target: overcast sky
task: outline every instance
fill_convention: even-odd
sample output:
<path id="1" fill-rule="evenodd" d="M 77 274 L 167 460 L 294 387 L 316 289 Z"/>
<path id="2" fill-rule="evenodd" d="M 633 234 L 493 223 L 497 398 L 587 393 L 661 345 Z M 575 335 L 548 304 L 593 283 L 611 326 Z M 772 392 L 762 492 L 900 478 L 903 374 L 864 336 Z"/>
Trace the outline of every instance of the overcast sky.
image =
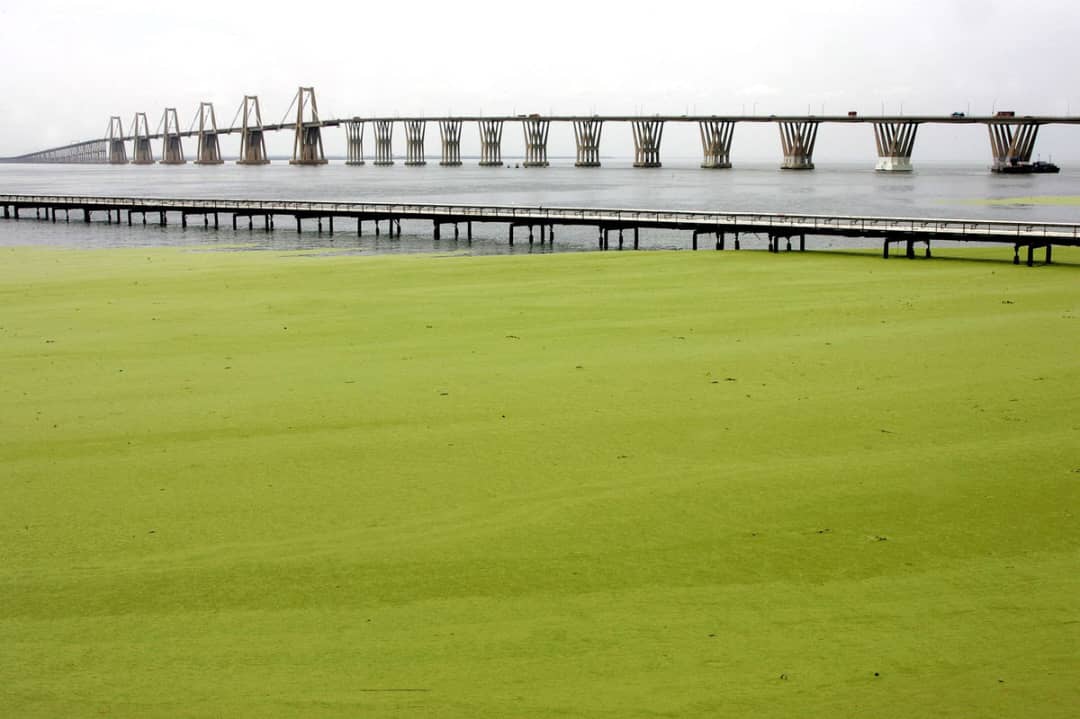
<path id="1" fill-rule="evenodd" d="M 0 155 L 10 155 L 103 135 L 109 115 L 121 115 L 127 128 L 135 111 L 145 111 L 156 128 L 164 106 L 176 106 L 186 128 L 201 100 L 214 101 L 220 124 L 229 124 L 244 93 L 260 95 L 265 121 L 279 122 L 299 84 L 315 86 L 322 117 L 380 114 L 511 113 L 796 113 L 891 112 L 944 114 L 1009 109 L 1021 114 L 1080 114 L 1080 3 L 1052 0 L 1024 3 L 977 0 L 917 0 L 889 3 L 840 0 L 756 2 L 631 2 L 595 4 L 557 0 L 540 3 L 471 1 L 350 3 L 150 2 L 76 2 L 4 0 L 0 8 L 0 58 L 5 126 Z M 921 129 L 914 159 L 989 162 L 989 143 L 982 127 L 929 127 Z M 816 160 L 874 158 L 872 131 L 868 126 L 822 128 Z M 780 159 L 778 134 L 772 126 L 740 126 L 735 133 L 733 158 Z M 1044 129 L 1036 150 L 1059 158 L 1080 157 L 1080 128 Z M 696 127 L 684 126 L 665 131 L 664 156 L 692 156 L 700 151 Z M 605 128 L 603 154 L 626 155 L 632 151 L 629 127 Z M 570 128 L 552 128 L 550 154 L 573 154 Z M 328 153 L 344 154 L 344 131 L 329 130 L 325 138 Z M 507 127 L 504 154 L 521 152 L 521 132 Z M 466 127 L 462 151 L 476 151 L 476 131 Z M 292 138 L 274 138 L 270 152 L 288 152 Z M 438 152 L 437 127 L 429 127 L 428 153 Z M 234 155 L 238 139 L 227 138 L 222 150 Z M 395 151 L 404 152 L 403 130 L 395 133 Z"/>

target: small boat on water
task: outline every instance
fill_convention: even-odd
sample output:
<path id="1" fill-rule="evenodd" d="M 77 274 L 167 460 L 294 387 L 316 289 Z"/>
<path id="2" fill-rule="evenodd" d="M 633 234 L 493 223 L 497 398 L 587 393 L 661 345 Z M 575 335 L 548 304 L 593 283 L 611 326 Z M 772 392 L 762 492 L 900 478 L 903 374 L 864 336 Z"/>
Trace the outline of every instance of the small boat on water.
<path id="1" fill-rule="evenodd" d="M 1037 161 L 1033 163 L 1020 162 L 998 165 L 993 168 L 993 171 L 1006 174 L 1051 174 L 1060 172 L 1060 167 L 1051 162 L 1043 161 Z"/>

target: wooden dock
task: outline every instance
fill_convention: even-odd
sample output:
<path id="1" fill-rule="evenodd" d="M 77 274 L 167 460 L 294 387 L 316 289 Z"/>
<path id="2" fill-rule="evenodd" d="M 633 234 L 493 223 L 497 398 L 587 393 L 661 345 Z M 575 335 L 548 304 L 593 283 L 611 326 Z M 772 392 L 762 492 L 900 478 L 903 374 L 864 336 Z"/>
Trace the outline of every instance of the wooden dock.
<path id="1" fill-rule="evenodd" d="M 624 242 L 637 249 L 641 229 L 685 230 L 690 236 L 690 248 L 697 250 L 701 236 L 714 240 L 715 250 L 727 249 L 729 235 L 732 249 L 740 249 L 740 235 L 767 236 L 769 252 L 779 252 L 782 240 L 789 251 L 795 239 L 799 250 L 806 250 L 806 236 L 881 239 L 883 256 L 888 258 L 891 244 L 904 244 L 906 257 L 914 257 L 916 244 L 925 245 L 925 256 L 930 256 L 931 241 L 994 243 L 1014 246 L 1014 264 L 1020 264 L 1020 250 L 1026 247 L 1027 265 L 1033 265 L 1035 248 L 1044 248 L 1046 263 L 1052 262 L 1052 246 L 1080 246 L 1080 223 L 1022 222 L 989 220 L 699 211 L 485 205 L 296 201 L 282 200 L 199 199 L 32 195 L 0 195 L 3 218 L 17 220 L 32 211 L 35 218 L 55 222 L 61 212 L 63 221 L 80 220 L 86 222 L 103 219 L 108 222 L 133 224 L 133 217 L 143 224 L 150 220 L 165 226 L 172 215 L 185 228 L 189 217 L 202 217 L 202 225 L 218 227 L 224 218 L 237 230 L 239 220 L 247 219 L 248 228 L 253 230 L 256 218 L 262 218 L 263 230 L 275 230 L 275 217 L 292 217 L 299 233 L 304 219 L 317 221 L 318 231 L 334 232 L 335 220 L 355 220 L 355 232 L 362 235 L 364 222 L 372 223 L 377 236 L 384 222 L 389 233 L 400 237 L 402 221 L 430 221 L 434 238 L 439 240 L 445 227 L 452 227 L 456 239 L 463 224 L 467 240 L 472 238 L 472 223 L 495 223 L 507 226 L 509 243 L 514 244 L 516 229 L 528 230 L 528 242 L 554 242 L 556 227 L 589 226 L 597 228 L 597 249 L 624 248 Z"/>

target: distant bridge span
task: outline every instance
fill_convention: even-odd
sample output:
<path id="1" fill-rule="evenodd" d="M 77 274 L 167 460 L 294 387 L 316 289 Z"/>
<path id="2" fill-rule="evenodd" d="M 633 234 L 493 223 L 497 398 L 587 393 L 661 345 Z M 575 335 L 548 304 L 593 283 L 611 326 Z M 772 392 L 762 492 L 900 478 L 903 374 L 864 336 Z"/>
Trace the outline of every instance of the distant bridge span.
<path id="1" fill-rule="evenodd" d="M 460 144 L 463 124 L 477 124 L 480 133 L 482 166 L 502 166 L 502 130 L 507 123 L 521 124 L 526 146 L 525 167 L 548 167 L 548 133 L 552 123 L 572 123 L 576 146 L 576 167 L 599 167 L 602 130 L 606 123 L 630 123 L 633 130 L 635 167 L 661 167 L 661 143 L 666 123 L 697 123 L 700 133 L 703 155 L 702 168 L 716 169 L 731 168 L 730 153 L 737 123 L 773 123 L 779 128 L 784 169 L 812 169 L 818 128 L 822 124 L 873 124 L 878 161 L 875 169 L 883 171 L 909 171 L 918 127 L 925 124 L 984 125 L 988 129 L 995 172 L 1028 171 L 1040 127 L 1050 124 L 1080 125 L 1080 116 L 1017 116 L 1011 112 L 988 116 L 942 115 L 756 115 L 601 115 L 551 114 L 408 116 L 374 115 L 332 119 L 320 119 L 313 88 L 299 88 L 286 115 L 296 108 L 295 121 L 263 124 L 257 96 L 246 96 L 237 112 L 241 125 L 218 128 L 212 103 L 201 103 L 197 117 L 199 129 L 180 130 L 175 108 L 166 108 L 158 131 L 150 133 L 145 113 L 138 113 L 126 132 L 119 116 L 110 117 L 108 136 L 8 158 L 4 162 L 128 164 L 128 143 L 133 147 L 130 163 L 147 164 L 155 162 L 151 142 L 160 141 L 162 165 L 186 163 L 182 140 L 197 138 L 195 164 L 221 164 L 218 136 L 241 134 L 240 164 L 268 164 L 264 138 L 266 132 L 292 131 L 295 140 L 290 164 L 315 165 L 327 163 L 322 140 L 322 129 L 346 126 L 347 165 L 365 165 L 364 135 L 368 124 L 373 128 L 375 146 L 374 165 L 394 165 L 393 134 L 396 125 L 405 128 L 406 165 L 426 165 L 425 139 L 428 122 L 438 124 L 441 148 L 440 166 L 461 165 Z"/>

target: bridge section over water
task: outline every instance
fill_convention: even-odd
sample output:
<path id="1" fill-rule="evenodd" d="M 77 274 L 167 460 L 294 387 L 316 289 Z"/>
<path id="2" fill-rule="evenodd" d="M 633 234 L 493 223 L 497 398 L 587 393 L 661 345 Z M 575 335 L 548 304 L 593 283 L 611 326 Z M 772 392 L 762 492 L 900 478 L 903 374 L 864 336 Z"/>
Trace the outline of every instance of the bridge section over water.
<path id="1" fill-rule="evenodd" d="M 297 232 L 302 232 L 304 219 L 315 220 L 321 233 L 325 219 L 332 234 L 335 220 L 354 219 L 357 234 L 362 234 L 364 221 L 373 224 L 377 235 L 383 222 L 391 235 L 400 236 L 402 220 L 430 222 L 435 240 L 441 239 L 443 228 L 452 225 L 455 239 L 459 237 L 459 225 L 466 225 L 467 239 L 471 240 L 473 223 L 499 223 L 507 226 L 509 244 L 515 243 L 515 229 L 527 229 L 529 243 L 533 243 L 538 229 L 540 243 L 554 242 L 556 226 L 588 226 L 598 228 L 598 249 L 608 250 L 615 232 L 618 250 L 623 248 L 625 233 L 632 234 L 632 246 L 637 250 L 641 229 L 686 230 L 691 236 L 690 248 L 698 250 L 700 236 L 713 237 L 717 251 L 725 249 L 730 234 L 733 250 L 741 249 L 741 235 L 767 236 L 769 252 L 779 252 L 782 239 L 791 251 L 793 238 L 798 240 L 799 250 L 806 250 L 806 236 L 881 239 L 884 257 L 888 258 L 891 244 L 904 244 L 908 258 L 915 256 L 915 243 L 925 244 L 925 255 L 929 258 L 931 241 L 1012 244 L 1014 264 L 1019 264 L 1021 247 L 1027 249 L 1027 265 L 1033 265 L 1035 248 L 1044 248 L 1046 263 L 1052 262 L 1052 246 L 1080 246 L 1080 223 L 1057 223 L 951 219 L 664 210 L 389 203 L 322 202 L 271 200 L 150 198 L 34 195 L 0 195 L 3 219 L 19 220 L 23 212 L 34 211 L 36 219 L 56 222 L 59 212 L 67 222 L 75 212 L 75 219 L 90 223 L 96 214 L 104 214 L 107 222 L 122 223 L 125 211 L 128 226 L 136 215 L 145 225 L 149 215 L 165 226 L 171 213 L 186 228 L 190 216 L 202 217 L 203 225 L 218 227 L 222 216 L 231 219 L 233 229 L 238 229 L 238 220 L 248 219 L 248 229 L 254 229 L 254 218 L 261 217 L 265 231 L 274 230 L 275 217 L 293 217 Z"/>
<path id="2" fill-rule="evenodd" d="M 156 132 L 150 133 L 145 113 L 136 113 L 127 132 L 118 115 L 110 118 L 106 137 L 19 156 L 6 161 L 135 164 L 153 163 L 151 141 L 161 141 L 161 164 L 184 164 L 183 138 L 197 138 L 196 163 L 220 164 L 219 135 L 240 134 L 240 165 L 266 164 L 265 133 L 287 131 L 295 135 L 290 165 L 325 165 L 322 129 L 345 126 L 347 165 L 365 165 L 365 127 L 373 127 L 376 166 L 394 165 L 393 137 L 395 124 L 404 127 L 406 166 L 424 166 L 427 123 L 439 124 L 442 166 L 460 166 L 462 127 L 467 123 L 478 128 L 481 166 L 501 167 L 503 130 L 508 123 L 520 125 L 525 146 L 524 167 L 547 167 L 548 139 L 551 123 L 573 124 L 577 167 L 600 166 L 600 145 L 604 124 L 623 123 L 632 125 L 635 168 L 661 167 L 661 147 L 665 126 L 672 124 L 697 124 L 702 147 L 704 169 L 731 168 L 730 155 L 736 126 L 741 123 L 772 123 L 778 128 L 783 156 L 782 169 L 812 170 L 817 137 L 821 124 L 872 124 L 878 160 L 876 170 L 895 172 L 912 170 L 911 158 L 918 129 L 924 124 L 983 125 L 988 129 L 994 172 L 1022 171 L 1030 165 L 1040 127 L 1051 124 L 1080 124 L 1080 117 L 1056 116 L 1016 116 L 1012 112 L 968 118 L 962 114 L 909 116 L 811 115 L 588 115 L 396 116 L 364 115 L 321 120 L 313 87 L 300 87 L 280 123 L 264 125 L 257 96 L 245 96 L 230 126 L 219 129 L 211 103 L 201 103 L 190 130 L 180 130 L 175 108 L 166 108 Z M 295 107 L 293 121 L 285 121 Z"/>

